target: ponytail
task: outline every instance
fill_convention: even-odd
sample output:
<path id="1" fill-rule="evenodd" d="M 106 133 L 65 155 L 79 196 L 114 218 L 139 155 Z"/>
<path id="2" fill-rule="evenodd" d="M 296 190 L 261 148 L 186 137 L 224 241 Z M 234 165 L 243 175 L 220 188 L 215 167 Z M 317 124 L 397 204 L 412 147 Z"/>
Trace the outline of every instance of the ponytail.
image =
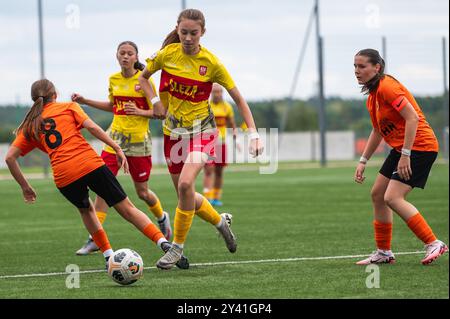
<path id="1" fill-rule="evenodd" d="M 17 129 L 13 131 L 16 135 L 22 131 L 25 137 L 28 141 L 35 140 L 39 140 L 39 134 L 42 129 L 41 127 L 43 122 L 42 119 L 42 112 L 45 105 L 53 101 L 53 96 L 56 92 L 55 88 L 52 82 L 46 79 L 42 79 L 34 82 L 31 88 L 31 96 L 34 103 L 31 108 L 27 113 L 24 119 Z"/>
<path id="2" fill-rule="evenodd" d="M 181 42 L 177 32 L 177 29 L 175 29 L 167 35 L 162 45 L 162 49 L 168 45 L 174 43 L 179 43 Z"/>
<path id="3" fill-rule="evenodd" d="M 145 65 L 142 63 L 138 61 L 136 62 L 135 63 L 133 67 L 138 70 L 143 71 L 145 69 Z"/>

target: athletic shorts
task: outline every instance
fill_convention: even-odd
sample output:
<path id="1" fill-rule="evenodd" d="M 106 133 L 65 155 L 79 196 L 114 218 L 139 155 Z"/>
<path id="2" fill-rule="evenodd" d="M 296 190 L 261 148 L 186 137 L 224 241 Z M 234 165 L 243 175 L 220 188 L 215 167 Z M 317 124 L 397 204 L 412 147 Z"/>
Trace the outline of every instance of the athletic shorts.
<path id="1" fill-rule="evenodd" d="M 390 179 L 397 180 L 412 187 L 424 188 L 432 166 L 437 157 L 438 152 L 416 151 L 411 151 L 410 161 L 411 165 L 412 174 L 408 181 L 401 179 L 397 172 L 397 168 L 401 153 L 392 148 L 389 154 L 379 172 L 381 174 L 386 177 Z"/>
<path id="2" fill-rule="evenodd" d="M 66 186 L 58 189 L 72 204 L 79 208 L 87 208 L 90 206 L 89 199 L 89 189 L 105 200 L 109 207 L 113 206 L 126 198 L 127 196 L 125 192 L 111 171 L 106 165 L 104 165 L 83 176 L 77 180 Z"/>
<path id="3" fill-rule="evenodd" d="M 151 156 L 126 156 L 129 167 L 129 171 L 132 178 L 134 182 L 140 182 L 138 183 L 147 182 L 149 179 L 152 166 L 152 161 Z M 101 156 L 107 166 L 112 172 L 116 177 L 118 172 L 119 168 L 117 161 L 116 155 L 102 150 Z"/>
<path id="4" fill-rule="evenodd" d="M 164 153 L 170 174 L 180 174 L 181 172 L 188 154 L 195 151 L 204 153 L 208 155 L 208 161 L 215 156 L 215 146 L 218 134 L 216 130 L 210 133 L 202 133 L 189 138 L 185 138 L 171 139 L 169 135 L 164 135 Z"/>
<path id="5" fill-rule="evenodd" d="M 206 165 L 217 166 L 223 167 L 227 166 L 227 154 L 226 152 L 227 148 L 225 143 L 217 143 L 215 147 L 215 157 L 209 160 Z"/>

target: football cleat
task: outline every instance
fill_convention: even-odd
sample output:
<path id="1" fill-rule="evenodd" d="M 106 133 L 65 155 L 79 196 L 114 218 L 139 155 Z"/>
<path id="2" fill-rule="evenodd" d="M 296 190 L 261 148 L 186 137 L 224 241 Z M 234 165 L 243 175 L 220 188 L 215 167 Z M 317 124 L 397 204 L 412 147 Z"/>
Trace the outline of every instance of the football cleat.
<path id="1" fill-rule="evenodd" d="M 228 213 L 224 213 L 220 214 L 221 218 L 222 218 L 222 222 L 219 228 L 218 226 L 217 229 L 219 233 L 223 238 L 229 251 L 232 253 L 236 252 L 237 246 L 236 238 L 232 231 L 231 232 L 232 215 Z"/>
<path id="2" fill-rule="evenodd" d="M 167 212 L 163 212 L 163 219 L 160 221 L 158 221 L 159 228 L 163 234 L 166 239 L 169 240 L 172 234 L 172 230 L 170 224 L 170 218 L 168 213 Z"/>
<path id="3" fill-rule="evenodd" d="M 91 253 L 95 252 L 99 250 L 99 248 L 95 243 L 91 237 L 90 235 L 87 241 L 76 253 L 76 255 L 87 255 Z"/>
<path id="4" fill-rule="evenodd" d="M 388 251 L 383 251 L 379 249 L 376 250 L 378 251 L 375 251 L 367 258 L 357 262 L 356 264 L 359 265 L 380 264 L 391 264 L 395 263 L 395 257 L 392 252 Z"/>
<path id="5" fill-rule="evenodd" d="M 439 257 L 445 253 L 448 252 L 448 248 L 446 244 L 439 240 L 435 240 L 435 241 L 425 246 L 426 253 L 424 259 L 421 261 L 423 265 L 427 265 L 432 263 L 434 261 Z"/>
<path id="6" fill-rule="evenodd" d="M 179 268 L 182 269 L 189 269 L 189 262 L 187 257 L 182 254 L 181 257 L 175 265 Z M 168 242 L 165 242 L 161 244 L 161 249 L 166 253 L 172 246 L 172 244 Z"/>
<path id="7" fill-rule="evenodd" d="M 218 199 L 213 199 L 210 203 L 214 206 L 219 207 L 223 206 L 223 202 Z"/>
<path id="8" fill-rule="evenodd" d="M 165 270 L 169 270 L 170 269 L 181 259 L 182 253 L 182 248 L 179 247 L 175 245 L 172 245 L 167 251 L 164 256 L 163 256 L 158 260 L 156 264 L 157 268 Z"/>

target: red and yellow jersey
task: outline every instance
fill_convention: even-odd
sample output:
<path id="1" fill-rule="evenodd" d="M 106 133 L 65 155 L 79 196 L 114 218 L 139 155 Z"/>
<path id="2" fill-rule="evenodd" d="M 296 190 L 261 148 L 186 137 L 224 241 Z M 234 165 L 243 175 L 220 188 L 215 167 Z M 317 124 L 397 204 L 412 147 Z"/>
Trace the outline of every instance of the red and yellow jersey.
<path id="1" fill-rule="evenodd" d="M 149 128 L 149 118 L 136 115 L 127 115 L 124 110 L 124 103 L 130 102 L 135 103 L 137 107 L 144 110 L 148 110 L 152 108 L 151 102 L 145 96 L 143 91 L 140 86 L 138 79 L 141 72 L 140 70 L 136 74 L 129 78 L 125 78 L 120 71 L 110 76 L 109 81 L 109 99 L 113 106 L 113 120 L 108 132 L 110 136 L 122 149 L 127 156 L 146 156 L 151 155 L 151 134 Z M 115 153 L 113 149 L 106 144 L 103 149 L 110 153 Z M 155 91 L 155 86 L 151 78 L 150 83 Z"/>
<path id="2" fill-rule="evenodd" d="M 152 74 L 158 70 L 162 70 L 159 90 L 162 101 L 168 108 L 168 113 L 165 121 L 163 130 L 165 135 L 170 135 L 173 129 L 180 128 L 184 128 L 186 132 L 192 132 L 195 121 L 201 121 L 201 131 L 214 126 L 212 114 L 208 102 L 213 83 L 217 83 L 229 90 L 235 87 L 233 80 L 224 66 L 217 57 L 205 48 L 201 47 L 199 53 L 191 56 L 184 53 L 180 43 L 174 43 L 167 46 L 154 54 L 147 61 L 147 70 Z"/>
<path id="3" fill-rule="evenodd" d="M 219 135 L 221 142 L 224 142 L 226 138 L 227 120 L 234 117 L 234 112 L 232 106 L 227 102 L 223 100 L 218 103 L 217 104 L 212 101 L 210 101 L 210 106 L 215 118 L 216 125 L 219 131 Z"/>
<path id="4" fill-rule="evenodd" d="M 406 100 L 413 106 L 419 118 L 419 122 L 414 143 L 412 149 L 418 151 L 431 151 L 438 152 L 439 147 L 437 139 L 432 129 L 428 123 L 421 109 L 412 95 L 403 85 L 393 78 L 389 76 L 385 76 L 380 81 L 377 90 L 369 94 L 367 102 L 367 108 L 371 117 L 372 125 L 383 137 L 386 143 L 392 147 L 400 151 L 403 145 L 405 134 L 405 121 L 400 112 L 407 103 Z"/>
<path id="5" fill-rule="evenodd" d="M 43 132 L 40 136 L 39 141 L 32 140 L 28 141 L 20 131 L 12 145 L 18 147 L 21 151 L 21 156 L 24 156 L 36 147 L 49 155 L 55 183 L 58 188 L 64 187 L 101 166 L 105 164 L 95 151 L 85 139 L 80 132 L 83 122 L 90 117 L 88 116 L 77 103 L 72 102 L 68 103 L 59 103 L 53 102 L 45 105 L 42 113 L 43 123 Z"/>

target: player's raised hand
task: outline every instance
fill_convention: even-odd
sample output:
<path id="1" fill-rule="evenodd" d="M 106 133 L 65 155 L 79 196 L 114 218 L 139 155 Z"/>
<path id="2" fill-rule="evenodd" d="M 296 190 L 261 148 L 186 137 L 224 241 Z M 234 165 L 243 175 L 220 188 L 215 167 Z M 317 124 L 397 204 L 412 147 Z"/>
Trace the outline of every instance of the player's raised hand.
<path id="1" fill-rule="evenodd" d="M 79 94 L 77 93 L 73 93 L 71 96 L 71 100 L 74 102 L 80 103 L 81 104 L 85 104 L 85 98 Z"/>

